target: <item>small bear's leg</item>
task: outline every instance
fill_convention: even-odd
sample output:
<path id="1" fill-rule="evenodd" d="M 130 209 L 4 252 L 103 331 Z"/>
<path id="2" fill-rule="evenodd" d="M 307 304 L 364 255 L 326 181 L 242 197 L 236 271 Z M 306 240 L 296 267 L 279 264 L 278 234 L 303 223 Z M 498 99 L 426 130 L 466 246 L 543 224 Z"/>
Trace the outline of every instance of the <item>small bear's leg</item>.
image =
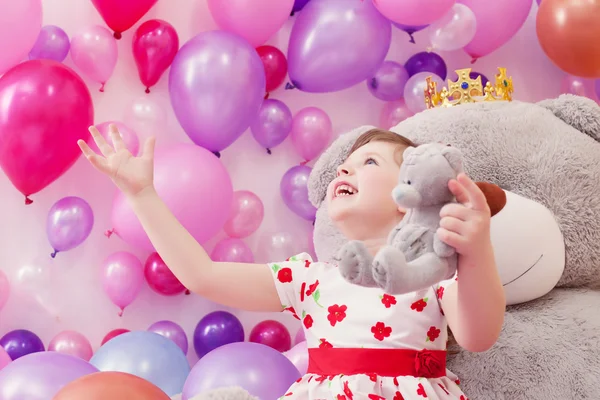
<path id="1" fill-rule="evenodd" d="M 338 266 L 342 277 L 349 282 L 360 286 L 371 287 L 378 287 L 373 278 L 372 269 L 372 264 L 373 258 L 364 243 L 359 241 L 351 241 L 342 246 L 337 256 Z"/>

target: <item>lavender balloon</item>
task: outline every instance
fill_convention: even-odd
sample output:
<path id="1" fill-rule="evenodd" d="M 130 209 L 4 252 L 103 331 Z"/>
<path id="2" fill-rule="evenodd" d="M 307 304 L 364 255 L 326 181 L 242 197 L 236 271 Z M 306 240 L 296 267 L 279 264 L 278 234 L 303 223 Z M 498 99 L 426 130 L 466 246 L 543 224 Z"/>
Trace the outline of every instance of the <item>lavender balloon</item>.
<path id="1" fill-rule="evenodd" d="M 367 86 L 371 94 L 378 99 L 386 101 L 392 101 L 402 99 L 404 92 L 404 87 L 409 77 L 408 73 L 404 67 L 398 63 L 393 61 L 385 61 L 371 79 L 367 80 Z"/>
<path id="2" fill-rule="evenodd" d="M 92 229 L 94 222 L 93 212 L 89 204 L 84 200 L 78 197 L 70 196 L 62 199 L 55 203 L 50 210 L 47 219 L 47 235 L 50 243 L 55 251 L 50 255 L 54 258 L 58 252 L 69 250 L 78 246 L 88 237 Z"/>
<path id="3" fill-rule="evenodd" d="M 237 35 L 224 31 L 210 31 L 199 34 L 186 43 L 178 52 L 171 66 L 169 78 L 169 93 L 174 112 L 179 122 L 192 141 L 198 145 L 217 153 L 232 144 L 249 126 L 258 112 L 263 101 L 266 84 L 266 78 L 263 64 L 255 49 L 246 41 Z"/>
<path id="4" fill-rule="evenodd" d="M 406 25 L 394 22 L 392 22 L 393 25 L 399 29 L 400 29 L 406 32 L 409 36 L 409 42 L 414 43 L 416 43 L 415 42 L 413 34 L 424 29 L 429 26 L 428 25 L 424 25 L 414 26 Z"/>
<path id="5" fill-rule="evenodd" d="M 447 75 L 447 67 L 445 62 L 442 57 L 435 53 L 431 52 L 420 52 L 410 57 L 404 65 L 410 77 L 420 72 L 430 72 L 439 76 L 443 80 L 445 80 Z"/>
<path id="6" fill-rule="evenodd" d="M 167 338 L 171 340 L 182 350 L 185 355 L 188 351 L 188 339 L 186 334 L 182 327 L 174 322 L 166 320 L 162 320 L 164 321 L 159 321 L 151 325 L 147 330 L 158 334 Z"/>
<path id="7" fill-rule="evenodd" d="M 292 128 L 292 114 L 289 108 L 281 101 L 273 99 L 266 99 L 263 103 L 256 117 L 250 126 L 251 132 L 256 141 L 271 154 L 271 149 L 284 141 L 290 133 Z"/>
<path id="8" fill-rule="evenodd" d="M 242 240 L 235 238 L 226 238 L 217 243 L 211 254 L 211 259 L 216 262 L 225 262 L 248 263 L 254 263 L 254 257 L 251 250 Z"/>
<path id="9" fill-rule="evenodd" d="M 54 60 L 58 62 L 63 62 L 70 50 L 70 41 L 68 36 L 64 30 L 57 26 L 51 25 L 47 25 L 42 28 L 34 45 L 29 54 L 29 60 L 44 59 Z"/>
<path id="10" fill-rule="evenodd" d="M 440 89 L 443 85 L 443 80 L 438 76 L 428 72 L 421 72 L 411 76 L 407 82 L 404 93 L 404 98 L 407 108 L 413 113 L 417 113 L 426 109 L 426 105 L 424 95 L 424 91 L 427 85 L 426 80 L 430 76 Z"/>
<path id="11" fill-rule="evenodd" d="M 316 216 L 316 208 L 309 202 L 307 183 L 312 168 L 303 165 L 291 167 L 284 175 L 280 183 L 280 193 L 284 202 L 289 209 L 299 216 L 309 221 L 314 221 Z"/>
<path id="12" fill-rule="evenodd" d="M 350 87 L 372 77 L 384 60 L 391 43 L 391 23 L 378 12 L 371 1 L 357 0 L 321 0 L 309 2 L 298 16 L 292 28 L 288 51 L 288 73 L 294 87 L 306 92 L 335 92 Z"/>
<path id="13" fill-rule="evenodd" d="M 193 367 L 184 385 L 182 396 L 182 400 L 189 400 L 201 393 L 217 388 L 236 386 L 243 388 L 250 394 L 258 399 L 269 400 L 277 399 L 284 395 L 288 389 L 301 375 L 295 366 L 280 352 L 262 344 L 244 342 L 242 343 L 233 343 L 219 348 L 206 355 Z"/>
<path id="14" fill-rule="evenodd" d="M 303 375 L 307 373 L 308 365 L 308 350 L 306 341 L 302 341 L 283 354 L 287 357 L 298 370 Z"/>
<path id="15" fill-rule="evenodd" d="M 13 361 L 32 353 L 42 352 L 45 350 L 44 345 L 40 338 L 35 334 L 28 330 L 20 329 L 18 330 L 14 330 L 7 333 L 0 339 L 0 345 L 8 354 Z"/>
<path id="16" fill-rule="evenodd" d="M 194 348 L 198 357 L 201 358 L 213 350 L 224 345 L 236 342 L 243 342 L 245 337 L 243 327 L 240 321 L 231 313 L 224 311 L 216 311 L 206 315 L 200 320 L 195 329 L 193 338 Z"/>
<path id="17" fill-rule="evenodd" d="M 0 400 L 51 400 L 62 387 L 83 376 L 98 372 L 98 369 L 82 359 L 72 356 L 55 352 L 43 352 L 29 355 L 13 362 L 0 371 Z"/>

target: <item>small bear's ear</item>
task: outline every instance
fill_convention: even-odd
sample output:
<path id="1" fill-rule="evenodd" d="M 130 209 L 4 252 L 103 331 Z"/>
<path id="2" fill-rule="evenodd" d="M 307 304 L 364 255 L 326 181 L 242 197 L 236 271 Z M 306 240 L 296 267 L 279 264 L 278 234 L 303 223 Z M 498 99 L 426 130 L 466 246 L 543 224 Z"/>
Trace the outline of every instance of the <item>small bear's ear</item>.
<path id="1" fill-rule="evenodd" d="M 444 146 L 441 151 L 442 155 L 444 156 L 455 171 L 457 173 L 463 172 L 463 162 L 462 153 L 457 148 L 449 146 Z"/>

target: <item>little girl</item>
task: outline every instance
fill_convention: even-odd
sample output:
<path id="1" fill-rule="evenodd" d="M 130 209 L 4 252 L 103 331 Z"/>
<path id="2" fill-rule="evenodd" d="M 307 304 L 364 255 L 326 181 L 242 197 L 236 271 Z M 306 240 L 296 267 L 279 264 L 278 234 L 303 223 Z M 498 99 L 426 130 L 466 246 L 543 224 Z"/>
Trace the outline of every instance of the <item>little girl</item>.
<path id="1" fill-rule="evenodd" d="M 504 294 L 496 268 L 490 237 L 490 212 L 484 193 L 464 174 L 448 183 L 458 202 L 442 208 L 439 234 L 440 239 L 457 250 L 459 256 L 458 277 L 410 294 L 392 296 L 379 289 L 353 285 L 344 280 L 334 264 L 314 262 L 305 254 L 267 265 L 213 262 L 204 250 L 176 219 L 153 188 L 153 169 L 154 137 L 146 141 L 141 157 L 134 157 L 127 151 L 116 126 L 111 126 L 112 148 L 93 126 L 90 131 L 103 156 L 96 155 L 84 141 L 78 141 L 82 151 L 95 168 L 108 175 L 126 196 L 157 251 L 172 271 L 188 289 L 214 302 L 249 311 L 289 311 L 302 322 L 309 349 L 309 372 L 292 386 L 283 398 L 320 400 L 405 399 L 467 399 L 460 389 L 458 379 L 445 369 L 447 332 L 449 325 L 458 344 L 470 351 L 485 351 L 495 343 L 501 330 L 505 307 Z M 359 138 L 344 163 L 338 167 L 337 177 L 328 187 L 326 203 L 330 218 L 348 240 L 362 240 L 374 254 L 386 241 L 388 234 L 402 219 L 404 212 L 393 201 L 391 192 L 397 182 L 403 151 L 413 143 L 391 131 L 371 130 Z"/>

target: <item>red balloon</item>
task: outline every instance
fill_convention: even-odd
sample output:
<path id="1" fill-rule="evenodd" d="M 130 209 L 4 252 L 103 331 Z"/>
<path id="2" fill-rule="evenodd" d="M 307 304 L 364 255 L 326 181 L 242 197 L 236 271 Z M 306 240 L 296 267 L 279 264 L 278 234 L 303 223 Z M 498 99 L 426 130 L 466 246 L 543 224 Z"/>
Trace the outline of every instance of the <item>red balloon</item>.
<path id="1" fill-rule="evenodd" d="M 109 27 L 114 31 L 114 36 L 117 40 L 121 38 L 121 33 L 129 29 L 137 22 L 153 7 L 157 0 L 92 0 L 93 4 Z"/>
<path id="2" fill-rule="evenodd" d="M 148 258 L 145 264 L 144 274 L 149 286 L 156 292 L 162 295 L 169 296 L 175 295 L 184 292 L 186 289 L 170 270 L 159 255 L 156 253 L 152 253 Z"/>
<path id="3" fill-rule="evenodd" d="M 291 335 L 285 326 L 280 322 L 273 320 L 265 320 L 255 326 L 250 333 L 249 337 L 249 341 L 265 345 L 281 352 L 289 351 L 291 347 Z"/>
<path id="4" fill-rule="evenodd" d="M 78 139 L 87 140 L 89 137 L 88 127 L 93 124 L 93 106 L 90 93 L 86 85 L 75 72 L 61 63 L 50 60 L 33 60 L 21 63 L 4 74 L 0 79 L 0 165 L 15 187 L 26 196 L 26 204 L 30 203 L 28 196 L 38 192 L 53 182 L 71 167 L 82 153 L 77 144 Z"/>
<path id="5" fill-rule="evenodd" d="M 287 61 L 285 55 L 278 48 L 268 45 L 261 46 L 256 49 L 264 66 L 266 77 L 266 92 L 268 93 L 279 87 L 284 81 L 287 74 Z"/>
<path id="6" fill-rule="evenodd" d="M 149 88 L 155 85 L 163 74 L 171 64 L 177 53 L 179 48 L 179 39 L 174 27 L 167 22 L 157 19 L 144 22 L 136 31 L 133 38 L 133 53 L 141 81 L 147 87 L 146 92 L 149 93 Z"/>
<path id="7" fill-rule="evenodd" d="M 110 340 L 115 337 L 125 333 L 130 332 L 128 329 L 118 328 L 119 329 L 115 329 L 106 334 L 101 343 L 101 345 L 103 345 Z"/>

